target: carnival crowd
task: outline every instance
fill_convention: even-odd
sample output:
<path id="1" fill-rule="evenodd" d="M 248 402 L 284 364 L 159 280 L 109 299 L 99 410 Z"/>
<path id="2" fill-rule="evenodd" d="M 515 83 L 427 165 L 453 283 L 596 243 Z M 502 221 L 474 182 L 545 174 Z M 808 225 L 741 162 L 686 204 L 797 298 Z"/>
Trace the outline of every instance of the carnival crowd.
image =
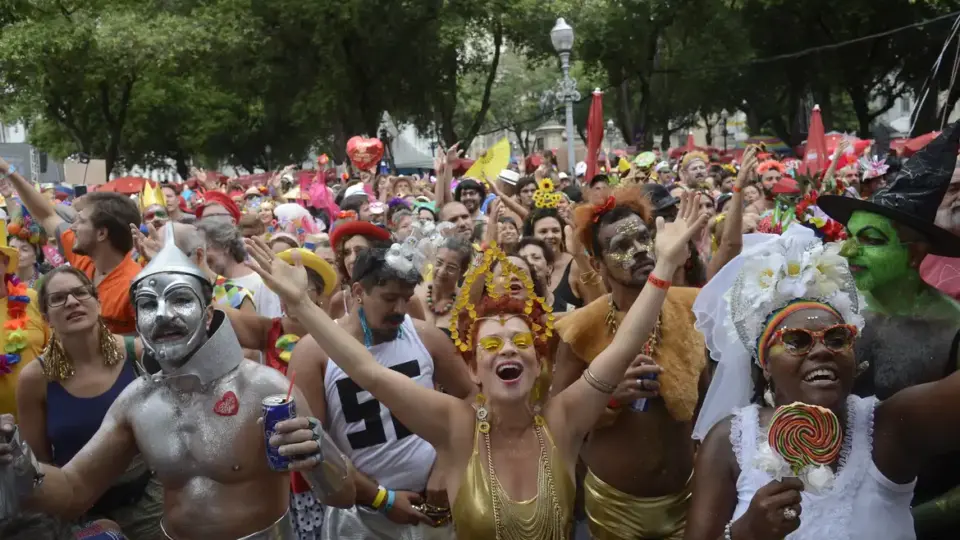
<path id="1" fill-rule="evenodd" d="M 137 195 L 95 190 L 80 197 L 30 182 L 1 158 L 0 260 L 7 266 L 0 292 L 0 540 L 436 539 L 761 540 L 960 539 L 960 374 L 960 263 L 960 169 L 956 168 L 960 127 L 953 125 L 913 156 L 883 156 L 841 140 L 824 171 L 802 171 L 801 163 L 751 146 L 732 164 L 693 148 L 674 159 L 658 152 L 606 156 L 590 178 L 583 162 L 568 176 L 550 153 L 523 158 L 492 177 L 462 175 L 458 148 L 445 150 L 428 173 L 399 176 L 375 172 L 379 157 L 351 151 L 348 172 L 339 176 L 324 155 L 312 171 L 288 167 L 250 185 L 203 169 L 181 185 L 145 182 Z M 289 405 L 277 423 L 273 417 L 276 403 Z"/>

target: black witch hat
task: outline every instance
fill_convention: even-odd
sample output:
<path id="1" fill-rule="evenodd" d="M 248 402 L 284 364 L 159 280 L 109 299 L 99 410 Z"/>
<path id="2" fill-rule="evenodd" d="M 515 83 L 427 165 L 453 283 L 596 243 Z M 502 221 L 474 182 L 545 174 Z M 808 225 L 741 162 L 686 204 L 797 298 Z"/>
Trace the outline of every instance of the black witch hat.
<path id="1" fill-rule="evenodd" d="M 939 136 L 920 151 L 904 162 L 891 183 L 874 194 L 867 200 L 831 195 L 818 197 L 817 206 L 833 219 L 845 225 L 854 211 L 864 211 L 878 214 L 918 231 L 929 239 L 931 246 L 929 253 L 949 257 L 960 257 L 960 237 L 934 224 L 937 210 L 949 187 L 960 149 L 960 121 L 947 127 Z"/>

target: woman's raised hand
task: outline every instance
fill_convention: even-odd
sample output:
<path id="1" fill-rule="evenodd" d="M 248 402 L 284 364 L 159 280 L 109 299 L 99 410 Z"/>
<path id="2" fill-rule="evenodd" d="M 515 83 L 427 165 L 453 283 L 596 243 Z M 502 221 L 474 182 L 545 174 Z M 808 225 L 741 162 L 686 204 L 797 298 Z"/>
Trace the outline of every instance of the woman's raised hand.
<path id="1" fill-rule="evenodd" d="M 246 264 L 262 278 L 265 284 L 281 298 L 289 308 L 308 300 L 304 293 L 309 287 L 306 271 L 302 264 L 299 252 L 295 250 L 292 255 L 293 265 L 289 264 L 277 257 L 269 248 L 261 238 L 244 239 L 250 259 Z"/>
<path id="2" fill-rule="evenodd" d="M 656 221 L 657 232 L 655 245 L 657 258 L 675 266 L 679 267 L 685 264 L 690 255 L 688 246 L 691 239 L 703 229 L 709 217 L 705 212 L 701 212 L 699 204 L 700 193 L 683 192 L 681 199 L 678 215 L 675 221 L 668 223 L 662 217 L 658 217 Z"/>

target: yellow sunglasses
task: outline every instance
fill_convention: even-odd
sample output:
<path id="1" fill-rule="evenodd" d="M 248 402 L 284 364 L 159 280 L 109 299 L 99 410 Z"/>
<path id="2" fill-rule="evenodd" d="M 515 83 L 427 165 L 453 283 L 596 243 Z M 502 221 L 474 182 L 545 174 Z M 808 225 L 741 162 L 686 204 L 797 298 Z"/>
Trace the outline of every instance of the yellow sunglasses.
<path id="1" fill-rule="evenodd" d="M 488 336 L 479 339 L 479 344 L 482 349 L 489 352 L 499 352 L 503 347 L 505 343 L 504 339 L 498 336 Z M 531 332 L 519 333 L 514 335 L 511 340 L 517 348 L 523 350 L 533 346 L 534 340 L 532 333 Z"/>

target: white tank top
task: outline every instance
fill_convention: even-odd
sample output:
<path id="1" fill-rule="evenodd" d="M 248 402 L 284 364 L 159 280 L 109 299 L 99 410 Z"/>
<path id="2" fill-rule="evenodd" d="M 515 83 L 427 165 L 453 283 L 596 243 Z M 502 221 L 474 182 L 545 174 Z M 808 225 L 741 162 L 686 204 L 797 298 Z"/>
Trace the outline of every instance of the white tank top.
<path id="1" fill-rule="evenodd" d="M 850 396 L 847 402 L 848 416 L 838 470 L 833 488 L 825 493 L 816 495 L 802 491 L 800 526 L 798 530 L 787 536 L 786 540 L 912 540 L 916 539 L 910 507 L 916 480 L 908 484 L 896 484 L 884 476 L 875 466 L 872 456 L 872 442 L 874 410 L 878 401 L 875 397 L 865 398 Z M 767 444 L 766 429 L 759 429 L 758 407 L 754 405 L 737 410 L 732 421 L 730 439 L 741 470 L 737 483 L 738 500 L 733 519 L 739 519 L 747 510 L 754 495 L 759 489 L 773 480 L 770 474 L 753 465 L 759 444 Z"/>
<path id="2" fill-rule="evenodd" d="M 349 456 L 356 468 L 388 489 L 423 492 L 436 456 L 434 448 L 420 437 L 412 433 L 395 418 L 388 409 L 346 375 L 334 361 L 328 358 L 324 378 L 329 424 L 326 429 L 339 448 Z M 406 375 L 425 388 L 434 389 L 434 364 L 431 356 L 419 337 L 411 318 L 406 315 L 402 326 L 402 338 L 372 346 L 369 350 L 379 364 Z"/>

